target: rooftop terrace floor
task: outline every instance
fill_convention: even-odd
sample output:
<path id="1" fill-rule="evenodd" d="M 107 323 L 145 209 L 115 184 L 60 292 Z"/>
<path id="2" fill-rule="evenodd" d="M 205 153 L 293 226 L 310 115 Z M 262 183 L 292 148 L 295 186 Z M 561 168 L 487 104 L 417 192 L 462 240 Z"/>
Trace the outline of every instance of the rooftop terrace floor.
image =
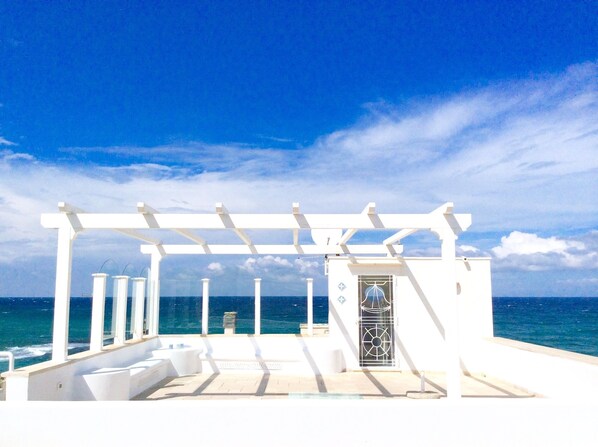
<path id="1" fill-rule="evenodd" d="M 168 378 L 135 397 L 135 400 L 179 400 L 236 399 L 316 399 L 320 398 L 369 399 L 407 399 L 407 393 L 420 391 L 421 380 L 419 376 L 410 372 L 382 371 L 353 371 L 343 373 L 319 376 L 311 375 L 292 375 L 280 373 L 245 372 L 203 373 L 175 378 Z M 506 382 L 480 375 L 462 376 L 462 396 L 470 398 L 488 397 L 503 398 L 527 398 L 535 396 Z M 446 397 L 446 382 L 444 373 L 425 373 L 427 398 L 437 394 L 441 397 Z"/>

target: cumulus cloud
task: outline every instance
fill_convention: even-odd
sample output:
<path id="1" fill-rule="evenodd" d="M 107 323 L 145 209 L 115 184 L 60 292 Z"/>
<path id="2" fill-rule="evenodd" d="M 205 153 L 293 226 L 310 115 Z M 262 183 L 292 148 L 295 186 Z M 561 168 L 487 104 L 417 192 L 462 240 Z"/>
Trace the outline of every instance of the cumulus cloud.
<path id="1" fill-rule="evenodd" d="M 570 249 L 585 249 L 584 244 L 579 242 L 562 240 L 555 237 L 542 238 L 534 234 L 513 231 L 507 236 L 501 237 L 501 245 L 493 248 L 492 251 L 498 258 L 504 258 L 510 255 L 522 255 L 542 253 L 542 254 L 551 253 L 564 254 Z"/>
<path id="2" fill-rule="evenodd" d="M 501 238 L 501 244 L 491 250 L 497 262 L 497 268 L 514 268 L 531 271 L 548 270 L 560 268 L 585 269 L 598 268 L 598 252 L 595 248 L 598 244 L 598 231 L 593 231 L 583 237 L 591 243 L 587 244 L 580 240 L 559 238 L 555 237 L 542 238 L 535 234 L 515 231 Z"/>
<path id="3" fill-rule="evenodd" d="M 293 266 L 287 259 L 277 256 L 268 255 L 256 258 L 251 257 L 246 259 L 239 267 L 243 271 L 253 274 L 268 273 L 272 271 L 272 270 L 293 268 Z"/>
<path id="4" fill-rule="evenodd" d="M 461 245 L 457 246 L 457 254 L 476 254 L 481 253 L 479 249 L 473 246 L 469 245 Z"/>
<path id="5" fill-rule="evenodd" d="M 225 272 L 225 267 L 219 262 L 212 262 L 211 264 L 210 262 L 206 268 L 210 273 L 210 274 L 217 275 L 221 275 Z"/>
<path id="6" fill-rule="evenodd" d="M 307 259 L 299 258 L 294 261 L 295 268 L 296 267 L 301 275 L 316 275 L 320 273 L 321 268 L 321 264 L 317 261 L 311 261 Z"/>

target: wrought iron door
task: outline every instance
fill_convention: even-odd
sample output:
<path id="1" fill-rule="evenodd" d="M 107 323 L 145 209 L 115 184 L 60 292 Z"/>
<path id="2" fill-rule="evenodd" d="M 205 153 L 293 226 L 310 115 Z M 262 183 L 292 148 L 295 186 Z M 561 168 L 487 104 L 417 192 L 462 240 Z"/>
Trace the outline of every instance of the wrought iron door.
<path id="1" fill-rule="evenodd" d="M 358 279 L 359 289 L 359 296 L 360 366 L 394 366 L 393 304 L 393 277 L 389 275 L 360 275 Z"/>

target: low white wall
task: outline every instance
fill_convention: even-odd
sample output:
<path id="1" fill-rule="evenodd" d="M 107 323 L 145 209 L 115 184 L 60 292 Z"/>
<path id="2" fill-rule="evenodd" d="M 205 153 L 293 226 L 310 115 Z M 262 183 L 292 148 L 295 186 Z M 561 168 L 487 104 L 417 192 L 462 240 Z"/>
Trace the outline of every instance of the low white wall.
<path id="1" fill-rule="evenodd" d="M 132 363 L 156 356 L 155 350 L 172 346 L 181 345 L 201 349 L 201 368 L 206 372 L 226 372 L 231 370 L 218 366 L 220 362 L 231 363 L 239 362 L 241 370 L 249 362 L 255 362 L 261 370 L 274 373 L 278 365 L 283 365 L 285 372 L 292 372 L 314 374 L 324 374 L 342 371 L 344 363 L 340 349 L 331 344 L 329 338 L 325 336 L 306 337 L 297 335 L 235 335 L 231 336 L 219 335 L 202 336 L 198 335 L 165 335 L 138 342 L 131 342 L 121 347 L 109 347 L 100 353 L 83 352 L 69 357 L 69 361 L 61 364 L 45 362 L 5 374 L 8 401 L 40 400 L 61 401 L 94 400 L 94 395 L 82 375 L 103 368 L 111 368 L 131 365 Z M 177 376 L 175 368 L 171 366 L 168 375 Z"/>
<path id="2" fill-rule="evenodd" d="M 194 444 L 200 446 L 238 445 L 242 447 L 280 445 L 287 447 L 324 446 L 381 446 L 385 445 L 501 447 L 526 446 L 597 446 L 598 426 L 596 422 L 596 403 L 538 399 L 500 399 L 482 398 L 453 401 L 448 399 L 434 400 L 388 399 L 357 400 L 336 399 L 296 399 L 186 400 L 155 402 L 97 402 L 57 403 L 41 402 L 5 404 L 0 433 L 0 445 L 25 447 L 108 446 L 169 446 Z"/>
<path id="3" fill-rule="evenodd" d="M 88 351 L 70 356 L 67 362 L 60 364 L 46 362 L 19 369 L 11 373 L 5 373 L 6 383 L 6 401 L 43 400 L 55 401 L 68 400 L 86 400 L 92 398 L 90 391 L 86 388 L 80 376 L 85 373 L 101 368 L 125 365 L 130 362 L 143 359 L 149 351 L 159 346 L 159 338 L 152 338 L 139 342 L 129 342 L 125 346 L 108 348 L 100 353 L 92 353 Z"/>
<path id="4" fill-rule="evenodd" d="M 222 365 L 226 363 L 232 364 L 238 362 L 238 369 L 259 369 L 263 371 L 272 372 L 281 369 L 287 372 L 292 372 L 314 374 L 324 374 L 344 371 L 344 361 L 339 347 L 333 344 L 328 336 L 306 336 L 281 334 L 256 336 L 243 334 L 237 335 L 181 336 L 160 336 L 162 346 L 167 347 L 171 345 L 184 344 L 202 349 L 202 372 L 213 372 L 224 373 L 231 370 Z M 257 364 L 252 368 L 250 362 Z"/>
<path id="5" fill-rule="evenodd" d="M 598 358 L 570 352 L 502 338 L 493 338 L 480 341 L 478 345 L 469 349 L 463 353 L 463 362 L 468 370 L 472 372 L 482 372 L 489 376 L 499 378 L 538 395 L 553 398 L 581 398 L 588 401 L 596 401 L 598 397 Z"/>

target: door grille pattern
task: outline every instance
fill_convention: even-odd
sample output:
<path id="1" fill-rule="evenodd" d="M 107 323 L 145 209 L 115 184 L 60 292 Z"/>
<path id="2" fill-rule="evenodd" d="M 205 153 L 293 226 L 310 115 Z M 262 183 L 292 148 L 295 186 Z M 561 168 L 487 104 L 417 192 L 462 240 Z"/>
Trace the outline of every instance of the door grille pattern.
<path id="1" fill-rule="evenodd" d="M 371 366 L 394 366 L 393 299 L 393 279 L 391 275 L 360 275 L 358 279 L 359 293 L 360 366 L 364 367 Z"/>

